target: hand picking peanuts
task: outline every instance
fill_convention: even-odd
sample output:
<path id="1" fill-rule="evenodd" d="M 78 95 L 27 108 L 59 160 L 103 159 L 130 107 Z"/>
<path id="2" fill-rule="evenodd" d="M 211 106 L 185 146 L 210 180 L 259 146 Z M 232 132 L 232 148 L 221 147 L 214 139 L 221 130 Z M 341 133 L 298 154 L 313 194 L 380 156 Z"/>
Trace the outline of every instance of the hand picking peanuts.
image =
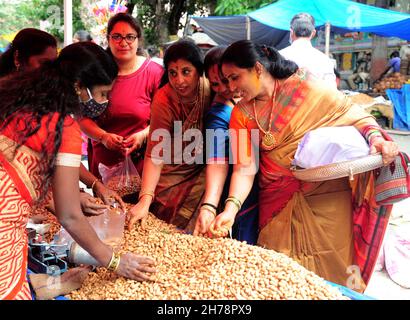
<path id="1" fill-rule="evenodd" d="M 285 255 L 269 250 L 226 238 L 212 239 L 182 234 L 173 226 L 162 221 L 149 214 L 144 231 L 137 223 L 132 231 L 125 230 L 122 251 L 128 251 L 143 255 L 149 255 L 155 259 L 158 271 L 154 276 L 154 281 L 146 282 L 140 282 L 126 279 L 118 276 L 104 268 L 97 268 L 96 272 L 91 272 L 80 289 L 73 292 L 66 297 L 75 300 L 111 299 L 258 299 L 345 299 L 337 289 L 330 286 L 321 278 L 306 269 Z"/>

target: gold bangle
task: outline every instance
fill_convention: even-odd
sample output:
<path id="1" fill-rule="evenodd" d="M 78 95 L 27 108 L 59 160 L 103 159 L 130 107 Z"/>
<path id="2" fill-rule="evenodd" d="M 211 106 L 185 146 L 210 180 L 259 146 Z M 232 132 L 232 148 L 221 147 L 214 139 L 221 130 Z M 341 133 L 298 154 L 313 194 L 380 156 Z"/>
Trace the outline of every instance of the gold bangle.
<path id="1" fill-rule="evenodd" d="M 97 178 L 96 178 L 91 185 L 91 187 L 90 187 L 92 191 L 94 187 L 94 186 L 96 183 L 97 182 L 100 180 Z"/>
<path id="2" fill-rule="evenodd" d="M 144 195 L 148 195 L 152 197 L 153 200 L 155 197 L 155 193 L 151 191 L 141 191 L 139 194 L 138 200 L 140 200 Z"/>
<path id="3" fill-rule="evenodd" d="M 113 250 L 112 258 L 111 259 L 107 267 L 108 270 L 114 272 L 118 269 L 120 262 L 120 255 L 121 254 L 117 253 Z"/>
<path id="4" fill-rule="evenodd" d="M 234 203 L 238 209 L 239 212 L 242 206 L 242 204 L 240 200 L 233 196 L 231 196 L 229 197 L 225 200 L 225 206 L 228 201 L 229 203 L 229 201 Z"/>
<path id="5" fill-rule="evenodd" d="M 215 210 L 212 210 L 204 206 L 202 206 L 201 209 L 204 210 L 205 210 L 213 214 L 215 218 L 216 216 L 217 215 Z"/>

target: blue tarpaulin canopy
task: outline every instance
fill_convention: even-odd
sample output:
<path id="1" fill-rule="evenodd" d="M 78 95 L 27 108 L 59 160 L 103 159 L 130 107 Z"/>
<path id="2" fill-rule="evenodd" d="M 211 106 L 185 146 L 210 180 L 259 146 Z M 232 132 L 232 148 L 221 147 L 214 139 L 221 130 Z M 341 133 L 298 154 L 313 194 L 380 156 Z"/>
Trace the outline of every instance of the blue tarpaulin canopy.
<path id="1" fill-rule="evenodd" d="M 251 39 L 257 43 L 273 45 L 280 48 L 288 45 L 288 33 L 290 22 L 293 16 L 302 12 L 307 12 L 314 17 L 317 29 L 329 22 L 333 31 L 343 33 L 360 31 L 368 32 L 387 37 L 395 37 L 410 40 L 410 15 L 394 11 L 345 0 L 282 0 L 244 15 L 221 17 L 192 17 L 210 37 L 219 44 L 228 44 L 241 39 Z"/>

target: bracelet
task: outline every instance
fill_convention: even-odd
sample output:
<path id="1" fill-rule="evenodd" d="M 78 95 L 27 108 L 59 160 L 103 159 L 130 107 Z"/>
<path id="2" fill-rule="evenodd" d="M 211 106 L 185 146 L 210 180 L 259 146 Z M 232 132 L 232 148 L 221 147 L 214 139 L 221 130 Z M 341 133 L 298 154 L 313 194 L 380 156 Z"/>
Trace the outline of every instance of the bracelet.
<path id="1" fill-rule="evenodd" d="M 138 200 L 140 200 L 144 195 L 148 195 L 152 197 L 153 200 L 155 197 L 155 193 L 151 191 L 141 191 L 139 194 Z"/>
<path id="2" fill-rule="evenodd" d="M 114 272 L 118 269 L 120 262 L 120 254 L 115 252 L 114 249 L 112 255 L 112 256 L 110 261 L 107 267 L 108 270 Z"/>
<path id="3" fill-rule="evenodd" d="M 367 135 L 367 139 L 370 143 L 371 138 L 374 136 L 381 136 L 382 138 L 382 135 L 380 131 L 381 130 L 373 130 L 373 132 L 371 132 L 371 133 Z"/>
<path id="4" fill-rule="evenodd" d="M 214 210 L 218 210 L 217 206 L 213 205 L 214 204 L 204 202 L 204 203 L 201 204 L 201 207 L 206 206 L 208 206 L 214 209 Z"/>
<path id="5" fill-rule="evenodd" d="M 242 206 L 242 204 L 240 200 L 233 196 L 229 196 L 225 201 L 225 206 L 227 202 L 233 202 L 236 206 L 238 209 L 239 212 Z"/>
<path id="6" fill-rule="evenodd" d="M 205 210 L 213 214 L 215 218 L 217 214 L 216 215 L 216 211 L 210 210 L 210 209 L 205 207 L 205 208 L 200 207 L 203 209 L 201 210 Z"/>
<path id="7" fill-rule="evenodd" d="M 372 144 L 372 140 L 375 138 L 383 138 L 384 140 L 383 136 L 383 134 L 382 136 L 379 132 L 375 132 L 373 133 L 370 135 L 369 135 L 368 139 L 368 143 L 371 144 Z"/>
<path id="8" fill-rule="evenodd" d="M 91 188 L 92 191 L 95 185 L 99 180 L 99 178 L 96 178 L 93 182 L 90 188 Z"/>

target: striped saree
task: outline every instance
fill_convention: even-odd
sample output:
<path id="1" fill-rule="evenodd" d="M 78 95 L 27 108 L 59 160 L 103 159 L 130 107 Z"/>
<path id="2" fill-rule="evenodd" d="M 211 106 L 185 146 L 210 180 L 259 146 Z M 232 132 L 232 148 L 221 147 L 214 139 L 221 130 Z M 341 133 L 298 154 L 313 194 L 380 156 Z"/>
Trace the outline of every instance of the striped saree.
<path id="1" fill-rule="evenodd" d="M 340 92 L 328 87 L 322 82 L 314 79 L 304 70 L 299 71 L 287 79 L 279 81 L 279 88 L 274 104 L 272 130 L 277 143 L 272 151 L 265 151 L 260 148 L 259 178 L 260 190 L 259 203 L 260 209 L 259 224 L 260 232 L 258 240 L 259 245 L 287 254 L 311 271 L 328 280 L 360 291 L 364 290 L 373 270 L 388 221 L 391 207 L 379 207 L 374 200 L 373 172 L 355 176 L 355 180 L 351 182 L 346 178 L 316 183 L 306 183 L 293 177 L 290 167 L 300 141 L 307 132 L 320 127 L 339 126 L 355 126 L 364 136 L 373 129 L 378 127 L 374 118 L 353 104 Z M 245 129 L 249 132 L 253 129 L 258 129 L 251 105 L 238 104 L 233 111 L 230 126 L 233 130 Z M 267 128 L 271 107 L 258 110 L 258 119 L 263 128 Z M 262 132 L 258 141 L 253 141 L 248 135 L 248 145 L 260 146 Z M 238 150 L 238 146 L 233 147 Z"/>

